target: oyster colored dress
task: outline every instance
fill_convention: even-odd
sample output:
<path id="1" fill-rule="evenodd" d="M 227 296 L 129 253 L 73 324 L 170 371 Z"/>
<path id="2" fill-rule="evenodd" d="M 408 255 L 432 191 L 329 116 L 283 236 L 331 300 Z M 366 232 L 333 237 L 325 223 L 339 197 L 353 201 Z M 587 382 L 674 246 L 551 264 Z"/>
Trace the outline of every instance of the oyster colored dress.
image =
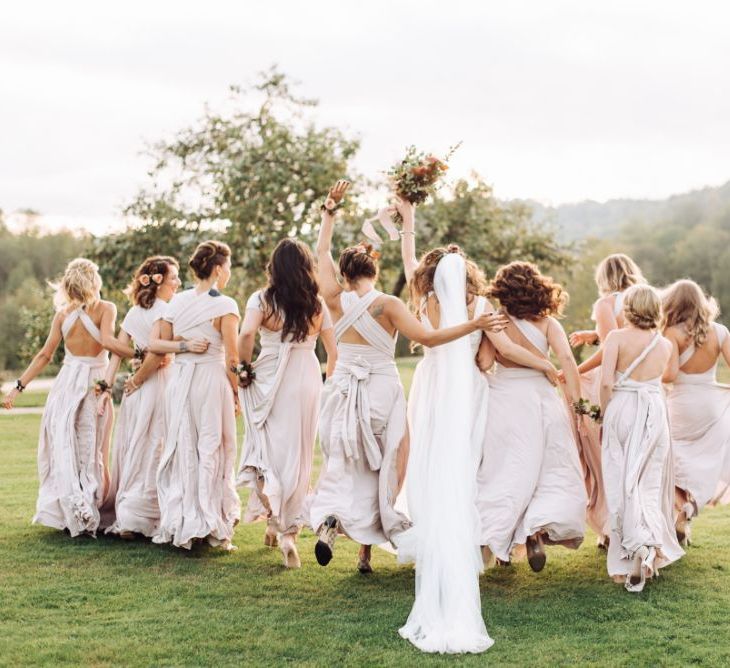
<path id="1" fill-rule="evenodd" d="M 240 518 L 240 502 L 235 486 L 236 422 L 232 388 L 227 375 L 222 335 L 211 323 L 216 318 L 231 314 L 239 316 L 238 306 L 234 300 L 215 291 L 199 293 L 192 289 L 174 295 L 163 318 L 172 324 L 173 334 L 187 339 L 206 338 L 210 344 L 205 354 L 177 353 L 170 370 L 166 394 L 166 417 L 165 438 L 157 479 L 160 514 L 160 522 L 152 541 L 189 549 L 195 539 L 205 539 L 210 545 L 230 547 L 235 525 Z"/>
<path id="2" fill-rule="evenodd" d="M 730 485 L 730 386 L 717 383 L 716 377 L 717 361 L 710 369 L 702 373 L 689 373 L 680 371 L 668 391 L 668 404 L 674 461 L 675 485 L 687 493 L 696 513 L 704 506 L 728 501 L 726 493 Z M 728 329 L 723 325 L 713 323 L 719 346 L 723 345 L 728 335 Z M 695 347 L 691 344 L 679 357 L 680 370 L 695 353 Z"/>
<path id="3" fill-rule="evenodd" d="M 33 522 L 61 530 L 67 529 L 72 537 L 87 532 L 94 535 L 101 525 L 100 510 L 105 502 L 109 483 L 108 462 L 113 418 L 112 410 L 106 410 L 103 416 L 97 415 L 97 399 L 94 392 L 94 383 L 104 378 L 108 362 L 107 352 L 103 351 L 94 357 L 76 356 L 66 349 L 61 369 L 48 395 L 41 422 L 38 453 L 38 469 L 40 484 Z M 101 344 L 101 332 L 86 312 L 81 307 L 66 315 L 61 325 L 64 340 L 75 323 L 79 322 L 93 339 Z"/>
<path id="4" fill-rule="evenodd" d="M 338 360 L 333 374 L 325 383 L 322 394 L 319 434 L 324 461 L 316 489 L 309 505 L 310 525 L 316 532 L 329 515 L 335 516 L 345 534 L 358 543 L 368 545 L 390 542 L 397 545 L 397 536 L 412 525 L 405 514 L 396 509 L 397 472 L 396 459 L 398 448 L 406 432 L 406 401 L 394 357 L 396 340 L 366 310 L 383 293 L 372 290 L 361 297 L 350 291 L 341 293 L 342 318 L 334 326 L 338 347 Z M 341 337 L 352 326 L 369 344 L 356 344 L 340 342 Z"/>
<path id="5" fill-rule="evenodd" d="M 112 455 L 112 480 L 108 503 L 114 503 L 115 521 L 105 532 L 110 533 L 135 532 L 152 538 L 157 528 L 160 515 L 157 490 L 157 472 L 165 435 L 165 391 L 170 368 L 162 367 L 155 371 L 133 394 L 123 397 L 117 418 Z M 136 347 L 144 351 L 149 347 L 151 332 L 156 321 L 163 318 L 168 304 L 163 300 L 157 299 L 149 309 L 136 305 L 131 308 L 120 326 L 133 340 Z"/>
<path id="6" fill-rule="evenodd" d="M 601 460 L 601 425 L 586 416 L 578 421 L 577 437 L 588 499 L 587 510 L 587 523 L 598 536 L 608 535 L 608 512 L 605 496 Z M 600 401 L 599 393 L 601 370 L 599 366 L 580 375 L 581 389 L 581 396 L 589 400 L 591 404 L 598 405 Z M 620 327 L 623 321 L 623 308 L 624 292 L 616 292 L 613 311 L 615 317 Z M 595 314 L 591 317 L 595 322 Z"/>
<path id="7" fill-rule="evenodd" d="M 260 327 L 261 350 L 254 365 L 256 379 L 249 387 L 239 390 L 245 423 L 243 451 L 238 473 L 238 485 L 252 488 L 244 520 L 268 519 L 281 534 L 296 533 L 308 520 L 304 516 L 304 502 L 309 489 L 313 455 L 319 416 L 322 387 L 322 374 L 315 350 L 318 333 L 308 336 L 305 341 L 282 340 L 281 332 Z M 263 311 L 260 291 L 249 298 L 247 309 Z M 329 312 L 324 306 L 321 331 L 333 328 Z M 264 485 L 257 493 L 257 478 Z"/>
<path id="8" fill-rule="evenodd" d="M 480 548 L 476 502 L 476 478 L 485 433 L 488 384 L 475 362 L 482 334 L 479 330 L 468 336 L 434 348 L 426 348 L 415 373 L 409 403 L 410 454 L 407 472 L 407 501 L 414 525 L 398 538 L 398 561 L 415 561 L 416 580 L 415 601 L 405 625 L 399 631 L 400 635 L 424 652 L 454 653 L 483 652 L 493 645 L 482 618 L 478 576 L 483 568 Z M 456 326 L 469 319 L 466 304 L 466 272 L 464 258 L 450 253 L 438 262 L 434 278 L 434 288 L 440 307 L 440 327 Z M 486 305 L 485 297 L 476 297 L 474 317 L 481 315 Z M 426 312 L 422 307 L 421 317 L 424 327 L 431 328 Z"/>
<path id="9" fill-rule="evenodd" d="M 489 398 L 483 456 L 478 473 L 478 508 L 481 520 L 481 544 L 488 546 L 498 559 L 508 561 L 514 548 L 524 544 L 529 536 L 542 531 L 546 544 L 558 544 L 575 549 L 582 543 L 585 526 L 586 494 L 582 470 L 568 406 L 542 372 L 524 367 L 512 368 L 497 363 L 495 371 L 489 376 Z M 550 350 L 547 338 L 531 321 L 510 318 L 533 346 L 546 356 Z"/>
<path id="10" fill-rule="evenodd" d="M 655 548 L 656 555 L 651 566 L 655 571 L 679 559 L 684 553 L 677 540 L 673 519 L 674 497 L 674 478 L 669 425 L 665 400 L 662 390 L 660 377 L 644 381 L 633 380 L 630 375 L 659 342 L 661 335 L 657 334 L 643 351 L 622 374 L 617 372 L 612 396 L 606 408 L 603 423 L 603 473 L 609 516 L 610 539 L 607 558 L 608 573 L 612 577 L 628 575 L 632 569 L 632 559 L 641 547 Z M 640 591 L 644 581 L 639 586 L 626 588 L 632 591 Z"/>

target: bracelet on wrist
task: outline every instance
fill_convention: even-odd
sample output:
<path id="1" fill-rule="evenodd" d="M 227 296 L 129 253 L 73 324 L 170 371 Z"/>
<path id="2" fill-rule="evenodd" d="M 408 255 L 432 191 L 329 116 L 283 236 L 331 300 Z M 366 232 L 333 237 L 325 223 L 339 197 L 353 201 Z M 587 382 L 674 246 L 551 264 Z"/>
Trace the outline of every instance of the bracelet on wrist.
<path id="1" fill-rule="evenodd" d="M 320 208 L 320 211 L 330 213 L 328 214 L 333 215 L 340 209 L 344 206 L 343 202 L 338 202 L 334 207 L 330 208 L 329 208 L 323 203 Z"/>
<path id="2" fill-rule="evenodd" d="M 16 385 L 15 389 L 20 393 L 21 393 L 26 389 L 26 385 L 24 385 L 20 379 L 16 379 Z"/>

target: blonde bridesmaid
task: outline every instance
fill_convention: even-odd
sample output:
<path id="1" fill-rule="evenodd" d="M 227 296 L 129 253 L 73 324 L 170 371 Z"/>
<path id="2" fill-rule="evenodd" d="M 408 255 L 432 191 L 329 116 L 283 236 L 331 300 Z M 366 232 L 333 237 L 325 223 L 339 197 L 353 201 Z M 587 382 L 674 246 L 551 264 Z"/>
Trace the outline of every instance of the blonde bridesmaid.
<path id="1" fill-rule="evenodd" d="M 95 535 L 102 524 L 100 512 L 109 488 L 108 458 L 113 415 L 111 410 L 102 410 L 109 397 L 109 387 L 103 382 L 108 362 L 105 345 L 123 356 L 131 356 L 132 350 L 117 343 L 113 336 L 116 308 L 114 304 L 100 299 L 102 281 L 96 264 L 87 259 L 77 258 L 69 263 L 56 289 L 54 300 L 56 311 L 46 342 L 3 401 L 5 409 L 11 408 L 17 396 L 50 362 L 59 344 L 63 341 L 65 348 L 63 364 L 48 395 L 41 422 L 38 452 L 38 469 L 40 484 L 33 522 L 68 532 L 73 537 L 83 534 Z"/>
<path id="2" fill-rule="evenodd" d="M 240 393 L 245 423 L 245 434 L 237 484 L 251 489 L 245 521 L 267 520 L 264 544 L 270 547 L 280 546 L 286 568 L 299 568 L 300 562 L 295 541 L 305 520 L 303 506 L 309 486 L 319 413 L 322 379 L 320 365 L 315 353 L 316 340 L 321 337 L 327 356 L 327 376 L 331 375 L 337 356 L 335 338 L 329 313 L 319 294 L 313 254 L 306 245 L 296 239 L 284 239 L 276 247 L 267 266 L 268 285 L 262 290 L 256 291 L 248 301 L 238 341 L 239 356 L 244 365 L 251 364 L 256 335 L 260 337 L 261 349 L 252 368 L 254 376 L 244 372 Z"/>
<path id="3" fill-rule="evenodd" d="M 672 383 L 668 388 L 668 402 L 673 451 L 676 492 L 675 501 L 678 514 L 676 522 L 677 536 L 681 543 L 688 544 L 691 538 L 691 520 L 705 506 L 720 502 L 730 486 L 730 386 L 718 384 L 716 378 L 717 363 L 721 356 L 730 365 L 730 338 L 727 327 L 715 322 L 719 310 L 714 299 L 706 297 L 700 287 L 692 280 L 680 280 L 663 291 L 664 335 L 673 345 L 671 361 L 663 379 L 665 383 Z"/>
<path id="4" fill-rule="evenodd" d="M 624 300 L 625 326 L 610 333 L 604 343 L 601 371 L 600 399 L 603 416 L 602 446 L 604 483 L 609 515 L 610 538 L 607 557 L 608 574 L 616 581 L 622 581 L 629 592 L 642 592 L 647 579 L 656 575 L 659 569 L 679 559 L 683 554 L 675 533 L 673 516 L 674 480 L 670 434 L 667 412 L 661 381 L 672 352 L 672 345 L 658 330 L 661 319 L 661 301 L 656 291 L 650 286 L 638 285 L 627 290 Z"/>
<path id="5" fill-rule="evenodd" d="M 603 259 L 596 268 L 595 277 L 599 298 L 594 304 L 591 316 L 596 325 L 594 330 L 573 332 L 570 336 L 570 342 L 573 347 L 584 345 L 601 345 L 610 331 L 624 326 L 623 301 L 625 291 L 633 285 L 646 283 L 641 270 L 631 258 L 624 254 L 612 254 Z M 577 424 L 577 432 L 588 500 L 587 519 L 589 525 L 597 535 L 598 546 L 606 550 L 608 544 L 607 511 L 601 467 L 601 448 L 600 425 L 587 417 L 581 417 Z M 600 367 L 602 354 L 600 349 L 578 366 L 581 384 L 581 395 L 592 404 L 599 404 Z"/>
<path id="6" fill-rule="evenodd" d="M 542 372 L 519 365 L 505 358 L 488 343 L 480 351 L 480 366 L 488 367 L 496 354 L 496 368 L 489 380 L 489 398 L 483 455 L 478 474 L 478 505 L 482 527 L 481 542 L 489 556 L 506 563 L 518 547 L 525 545 L 529 564 L 533 571 L 542 571 L 546 562 L 545 544 L 558 544 L 574 549 L 580 546 L 584 537 L 586 497 L 581 467 L 572 425 L 576 417 Z M 514 262 L 500 268 L 490 285 L 489 295 L 498 300 L 509 321 L 506 333 L 509 338 L 532 353 L 547 359 L 552 350 L 564 373 L 567 398 L 571 404 L 579 398 L 580 389 L 577 368 L 565 333 L 558 319 L 568 298 L 561 286 L 542 274 L 534 265 L 524 262 Z"/>
<path id="7" fill-rule="evenodd" d="M 319 535 L 314 554 L 323 567 L 331 561 L 336 537 L 340 531 L 361 544 L 357 569 L 362 573 L 371 573 L 371 545 L 389 541 L 397 547 L 398 537 L 411 526 L 410 519 L 395 506 L 407 463 L 406 402 L 394 357 L 398 331 L 422 345 L 435 346 L 493 325 L 500 319 L 486 313 L 458 326 L 427 331 L 398 298 L 386 295 L 374 288 L 378 274 L 377 255 L 365 244 L 348 247 L 342 251 L 336 268 L 331 253 L 334 213 L 350 183 L 341 180 L 331 190 L 323 207 L 321 228 L 317 246 L 319 281 L 323 296 L 333 318 L 338 355 L 336 366 L 323 391 L 320 425 L 320 439 L 324 462 L 310 508 L 310 524 Z M 337 280 L 338 268 L 344 285 Z"/>
<path id="8" fill-rule="evenodd" d="M 125 538 L 131 538 L 137 533 L 150 537 L 155 533 L 159 519 L 156 477 L 164 435 L 164 395 L 168 373 L 166 356 L 152 353 L 148 350 L 153 328 L 163 316 L 168 303 L 180 286 L 177 261 L 172 257 L 155 256 L 146 259 L 135 272 L 131 283 L 125 291 L 133 305 L 123 320 L 118 339 L 125 347 L 133 343 L 137 356 L 143 359 L 141 365 L 127 380 L 116 426 L 114 439 L 111 489 L 106 503 L 113 505 L 115 520 L 105 531 Z M 117 355 L 113 355 L 105 379 L 108 385 L 113 385 L 120 359 Z"/>
<path id="9" fill-rule="evenodd" d="M 240 502 L 235 488 L 236 420 L 238 405 L 236 368 L 238 364 L 237 341 L 239 311 L 235 300 L 221 294 L 231 277 L 231 252 L 226 244 L 216 241 L 205 241 L 198 246 L 188 263 L 195 277 L 195 287 L 173 296 L 160 323 L 159 338 L 151 340 L 150 351 L 158 353 L 168 352 L 169 343 L 182 338 L 167 384 L 165 437 L 157 479 L 160 521 L 152 541 L 190 549 L 195 541 L 201 541 L 230 550 L 235 548 L 232 542 L 234 529 L 240 518 Z M 184 340 L 204 338 L 209 343 L 206 352 L 195 354 Z"/>

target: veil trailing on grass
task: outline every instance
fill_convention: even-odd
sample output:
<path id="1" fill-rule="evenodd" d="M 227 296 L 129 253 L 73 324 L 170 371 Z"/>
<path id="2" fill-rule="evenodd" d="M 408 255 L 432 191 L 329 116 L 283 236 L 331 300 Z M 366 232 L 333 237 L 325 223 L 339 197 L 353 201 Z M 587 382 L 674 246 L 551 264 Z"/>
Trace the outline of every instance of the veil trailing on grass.
<path id="1" fill-rule="evenodd" d="M 483 566 L 478 541 L 478 517 L 475 502 L 478 459 L 471 439 L 474 405 L 472 378 L 475 363 L 468 336 L 429 350 L 423 364 L 430 364 L 428 383 L 419 388 L 412 414 L 410 459 L 408 465 L 407 502 L 415 525 L 398 540 L 399 561 L 415 561 L 416 573 L 415 601 L 407 621 L 398 633 L 423 651 L 447 653 L 482 652 L 493 644 L 482 618 L 478 578 Z M 440 309 L 440 327 L 445 328 L 465 322 L 468 318 L 466 303 L 466 271 L 464 258 L 457 254 L 448 254 L 440 260 L 435 273 L 434 288 Z"/>

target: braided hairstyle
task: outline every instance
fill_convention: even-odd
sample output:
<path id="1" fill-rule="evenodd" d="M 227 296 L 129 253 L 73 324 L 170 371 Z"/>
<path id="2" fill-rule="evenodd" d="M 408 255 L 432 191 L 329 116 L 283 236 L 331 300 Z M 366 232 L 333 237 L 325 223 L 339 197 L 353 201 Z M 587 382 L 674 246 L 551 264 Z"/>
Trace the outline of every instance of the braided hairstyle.
<path id="1" fill-rule="evenodd" d="M 659 295 L 656 289 L 646 284 L 637 284 L 626 291 L 623 305 L 624 315 L 627 321 L 639 329 L 648 330 L 654 329 L 658 327 L 662 319 L 662 303 Z"/>

